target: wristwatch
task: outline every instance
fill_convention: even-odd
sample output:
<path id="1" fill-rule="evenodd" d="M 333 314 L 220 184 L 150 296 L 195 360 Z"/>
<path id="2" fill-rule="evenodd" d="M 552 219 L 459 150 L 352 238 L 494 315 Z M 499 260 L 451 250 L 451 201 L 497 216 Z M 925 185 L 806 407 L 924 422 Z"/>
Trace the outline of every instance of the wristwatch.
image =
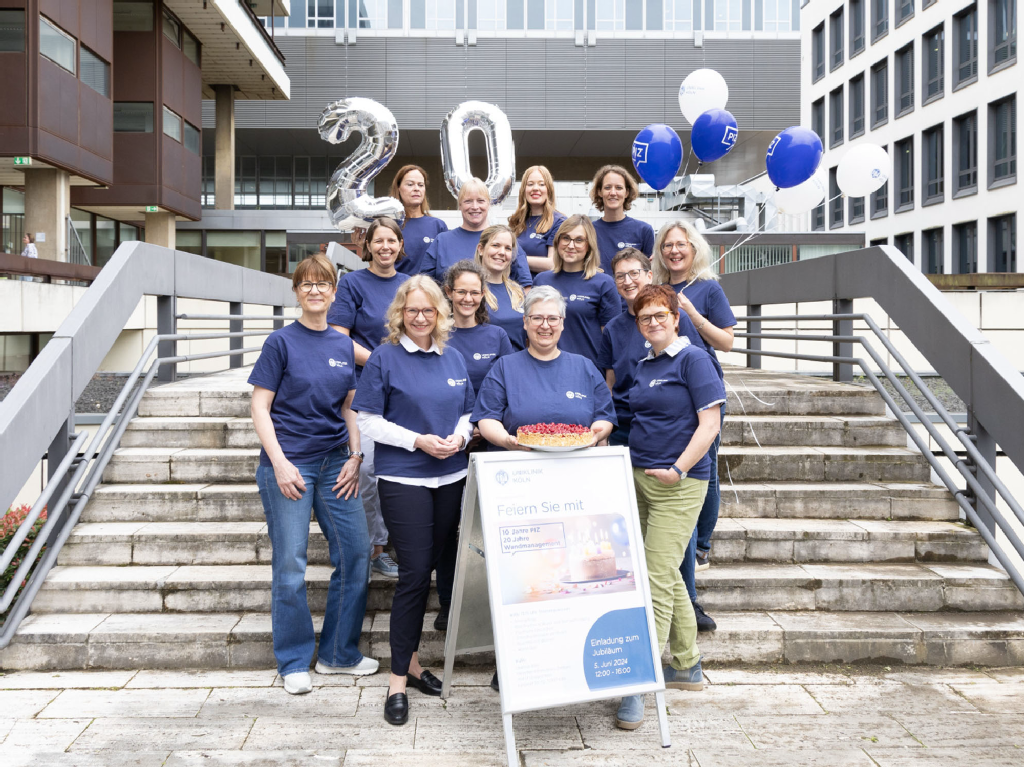
<path id="1" fill-rule="evenodd" d="M 349 457 L 358 457 L 361 461 L 365 461 L 365 454 L 361 451 L 351 451 Z"/>
<path id="2" fill-rule="evenodd" d="M 673 470 L 679 475 L 680 479 L 685 479 L 687 476 L 687 472 L 683 471 L 674 464 L 669 467 Z"/>

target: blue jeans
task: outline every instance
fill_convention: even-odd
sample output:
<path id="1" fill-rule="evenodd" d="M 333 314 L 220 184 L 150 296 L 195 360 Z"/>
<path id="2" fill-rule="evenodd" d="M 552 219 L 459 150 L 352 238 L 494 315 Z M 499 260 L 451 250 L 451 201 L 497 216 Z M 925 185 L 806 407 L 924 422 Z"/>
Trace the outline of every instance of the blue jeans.
<path id="1" fill-rule="evenodd" d="M 297 502 L 286 498 L 278 488 L 273 467 L 260 465 L 256 475 L 272 547 L 272 637 L 278 672 L 282 675 L 309 670 L 313 659 L 315 634 L 307 599 L 305 578 L 311 510 L 327 540 L 332 570 L 318 652 L 319 660 L 331 666 L 353 666 L 360 662 L 359 641 L 366 607 L 370 544 L 363 505 L 359 498 L 336 498 L 332 489 L 348 456 L 348 449 L 340 448 L 316 463 L 296 465 L 306 485 L 306 490 Z"/>

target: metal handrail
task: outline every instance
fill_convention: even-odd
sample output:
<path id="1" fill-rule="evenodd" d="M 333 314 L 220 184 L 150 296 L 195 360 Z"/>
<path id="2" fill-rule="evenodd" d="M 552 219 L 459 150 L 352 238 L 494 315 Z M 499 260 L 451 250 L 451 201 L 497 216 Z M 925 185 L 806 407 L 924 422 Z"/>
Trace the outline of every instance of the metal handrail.
<path id="1" fill-rule="evenodd" d="M 77 264 L 83 266 L 91 266 L 93 265 L 81 240 L 73 221 L 70 216 L 66 216 L 67 240 L 67 262 Z"/>

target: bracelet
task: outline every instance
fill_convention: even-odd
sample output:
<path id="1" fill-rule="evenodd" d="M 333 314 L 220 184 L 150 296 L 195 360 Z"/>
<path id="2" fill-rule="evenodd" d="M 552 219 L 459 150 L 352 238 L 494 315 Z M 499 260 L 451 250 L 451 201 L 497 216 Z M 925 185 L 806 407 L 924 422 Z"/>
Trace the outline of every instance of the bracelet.
<path id="1" fill-rule="evenodd" d="M 365 454 L 361 451 L 351 451 L 349 457 L 349 458 L 358 457 L 362 463 L 365 459 Z"/>
<path id="2" fill-rule="evenodd" d="M 680 479 L 685 479 L 687 476 L 687 472 L 680 470 L 677 465 L 673 464 L 670 468 L 676 472 L 679 475 Z"/>
<path id="3" fill-rule="evenodd" d="M 702 329 L 707 323 L 707 318 L 705 317 L 701 323 L 696 328 L 696 329 L 699 333 Z"/>

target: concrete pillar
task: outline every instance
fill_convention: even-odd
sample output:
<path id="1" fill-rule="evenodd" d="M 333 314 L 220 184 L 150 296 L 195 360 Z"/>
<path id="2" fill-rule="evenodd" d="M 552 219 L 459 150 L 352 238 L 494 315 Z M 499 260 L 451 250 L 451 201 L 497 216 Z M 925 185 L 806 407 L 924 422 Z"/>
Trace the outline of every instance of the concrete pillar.
<path id="1" fill-rule="evenodd" d="M 39 258 L 67 262 L 66 219 L 70 211 L 70 174 L 62 170 L 50 168 L 27 169 L 24 174 L 25 202 L 25 232 L 35 236 Z M 17 252 L 21 252 L 22 244 L 18 242 Z"/>
<path id="2" fill-rule="evenodd" d="M 234 210 L 235 168 L 235 134 L 234 87 L 230 85 L 214 85 L 216 98 L 215 107 L 215 209 L 226 210 Z"/>
<path id="3" fill-rule="evenodd" d="M 176 236 L 175 213 L 162 212 L 146 212 L 145 217 L 145 242 L 157 245 L 175 250 Z"/>

